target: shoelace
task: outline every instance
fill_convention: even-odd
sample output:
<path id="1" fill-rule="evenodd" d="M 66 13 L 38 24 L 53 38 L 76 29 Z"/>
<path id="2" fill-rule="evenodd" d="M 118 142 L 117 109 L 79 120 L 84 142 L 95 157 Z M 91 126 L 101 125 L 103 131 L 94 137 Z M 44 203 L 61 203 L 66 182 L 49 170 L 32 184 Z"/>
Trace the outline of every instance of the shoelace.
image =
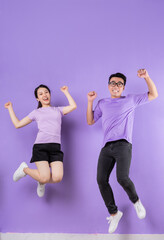
<path id="1" fill-rule="evenodd" d="M 111 221 L 112 221 L 113 217 L 114 216 L 109 216 L 111 217 L 107 217 L 106 219 L 108 222 L 109 225 Z"/>
<path id="2" fill-rule="evenodd" d="M 139 201 L 136 207 L 138 212 L 139 212 L 143 211 L 141 209 L 141 205 Z"/>
<path id="3" fill-rule="evenodd" d="M 45 184 L 40 184 L 39 182 L 40 191 L 43 191 L 45 186 Z"/>

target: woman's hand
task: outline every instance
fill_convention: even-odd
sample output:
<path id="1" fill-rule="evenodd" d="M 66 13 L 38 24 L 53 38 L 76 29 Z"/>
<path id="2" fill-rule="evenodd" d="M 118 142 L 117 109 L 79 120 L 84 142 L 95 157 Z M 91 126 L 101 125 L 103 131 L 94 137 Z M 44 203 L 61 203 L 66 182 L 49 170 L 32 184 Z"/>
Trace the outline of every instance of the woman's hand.
<path id="1" fill-rule="evenodd" d="M 12 103 L 10 101 L 6 103 L 5 103 L 4 107 L 7 109 L 11 108 L 12 107 Z"/>
<path id="2" fill-rule="evenodd" d="M 68 92 L 68 86 L 64 86 L 59 89 L 63 92 L 63 93 Z"/>

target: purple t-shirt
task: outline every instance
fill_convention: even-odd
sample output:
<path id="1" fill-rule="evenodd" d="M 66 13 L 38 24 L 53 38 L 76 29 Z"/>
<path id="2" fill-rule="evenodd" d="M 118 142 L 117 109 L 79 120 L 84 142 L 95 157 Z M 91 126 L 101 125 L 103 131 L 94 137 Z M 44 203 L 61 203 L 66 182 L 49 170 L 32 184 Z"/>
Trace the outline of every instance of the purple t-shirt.
<path id="1" fill-rule="evenodd" d="M 113 141 L 115 141 L 121 139 L 125 139 L 129 142 L 132 143 L 132 134 L 134 118 L 134 112 L 135 108 L 141 105 L 149 102 L 148 96 L 148 92 L 143 94 L 131 95 L 124 96 L 126 97 L 114 98 L 107 98 L 99 100 L 94 110 L 94 119 L 95 123 L 101 116 L 102 118 L 102 126 L 104 135 L 103 146 L 108 142 Z"/>
<path id="2" fill-rule="evenodd" d="M 63 107 L 43 107 L 32 111 L 28 116 L 32 121 L 36 121 L 39 129 L 35 142 L 35 144 L 40 143 L 61 143 L 61 127 L 63 112 Z"/>

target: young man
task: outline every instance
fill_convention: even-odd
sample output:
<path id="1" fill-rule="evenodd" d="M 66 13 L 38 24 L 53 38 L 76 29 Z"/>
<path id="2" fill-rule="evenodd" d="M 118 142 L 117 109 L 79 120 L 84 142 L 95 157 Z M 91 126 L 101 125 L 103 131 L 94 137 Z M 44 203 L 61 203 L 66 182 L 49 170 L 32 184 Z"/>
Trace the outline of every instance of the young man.
<path id="1" fill-rule="evenodd" d="M 90 125 L 94 124 L 102 116 L 102 126 L 104 135 L 103 148 L 102 148 L 99 156 L 97 172 L 97 180 L 102 197 L 111 216 L 106 220 L 109 220 L 109 233 L 114 233 L 123 214 L 116 206 L 111 186 L 108 182 L 109 181 L 109 177 L 116 163 L 117 180 L 126 192 L 134 205 L 138 218 L 143 219 L 146 215 L 146 211 L 139 198 L 136 192 L 135 186 L 129 177 L 129 171 L 131 159 L 132 145 L 132 133 L 134 117 L 134 112 L 135 108 L 154 99 L 158 96 L 157 90 L 155 85 L 149 76 L 146 69 L 140 69 L 138 72 L 138 77 L 145 79 L 148 87 L 148 93 L 133 95 L 122 96 L 122 93 L 125 87 L 126 81 L 126 77 L 120 73 L 112 74 L 109 78 L 108 87 L 111 97 L 99 100 L 93 112 L 93 102 L 97 95 L 94 91 L 88 93 L 87 123 Z"/>

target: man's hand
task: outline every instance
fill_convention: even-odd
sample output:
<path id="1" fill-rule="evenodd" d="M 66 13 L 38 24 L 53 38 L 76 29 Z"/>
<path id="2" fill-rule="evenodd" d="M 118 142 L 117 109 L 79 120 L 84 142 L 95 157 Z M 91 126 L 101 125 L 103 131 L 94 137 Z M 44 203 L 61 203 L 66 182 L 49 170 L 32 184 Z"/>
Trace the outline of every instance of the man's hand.
<path id="1" fill-rule="evenodd" d="M 144 78 L 147 84 L 149 92 L 148 90 L 148 99 L 151 100 L 152 100 L 158 97 L 158 94 L 157 89 L 154 83 L 150 77 L 146 69 L 139 69 L 137 73 L 138 77 L 143 78 Z"/>
<path id="2" fill-rule="evenodd" d="M 94 91 L 92 91 L 88 93 L 87 98 L 88 96 L 88 101 L 91 102 L 97 97 L 97 93 Z"/>
<path id="3" fill-rule="evenodd" d="M 12 107 L 12 103 L 10 101 L 8 102 L 4 105 L 5 108 L 8 109 Z"/>
<path id="4" fill-rule="evenodd" d="M 137 73 L 138 77 L 143 78 L 148 78 L 149 76 L 149 75 L 146 69 L 140 69 L 140 71 L 139 69 Z"/>
<path id="5" fill-rule="evenodd" d="M 97 93 L 94 91 L 92 91 L 88 93 L 87 96 L 88 100 L 87 115 L 87 121 L 88 125 L 91 125 L 95 123 L 94 120 L 94 116 L 92 108 L 93 108 L 93 102 L 96 97 L 97 97 Z"/>
<path id="6" fill-rule="evenodd" d="M 64 93 L 68 91 L 68 86 L 64 86 L 59 89 Z"/>

